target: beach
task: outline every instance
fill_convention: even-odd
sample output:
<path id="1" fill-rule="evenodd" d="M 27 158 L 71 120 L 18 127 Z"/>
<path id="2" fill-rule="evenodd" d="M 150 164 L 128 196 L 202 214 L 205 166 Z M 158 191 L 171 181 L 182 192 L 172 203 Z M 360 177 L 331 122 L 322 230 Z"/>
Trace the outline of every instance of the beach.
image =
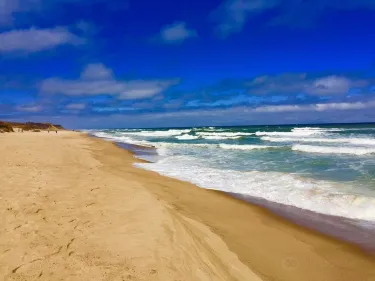
<path id="1" fill-rule="evenodd" d="M 2 225 L 0 232 L 0 280 L 216 280 L 340 281 L 375 281 L 375 258 L 357 247 L 304 228 L 275 215 L 265 209 L 235 198 L 225 193 L 203 189 L 191 184 L 134 167 L 134 162 L 141 162 L 129 152 L 105 140 L 93 138 L 78 132 L 61 131 L 57 134 L 44 132 L 9 133 L 0 135 L 0 197 Z"/>

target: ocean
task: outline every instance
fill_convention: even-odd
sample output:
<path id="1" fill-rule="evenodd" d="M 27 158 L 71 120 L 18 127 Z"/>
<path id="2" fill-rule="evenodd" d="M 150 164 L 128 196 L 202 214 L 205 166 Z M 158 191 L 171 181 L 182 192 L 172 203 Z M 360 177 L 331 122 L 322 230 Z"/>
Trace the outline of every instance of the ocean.
<path id="1" fill-rule="evenodd" d="M 259 126 L 181 128 L 143 129 L 106 129 L 88 131 L 93 135 L 120 143 L 144 146 L 136 149 L 137 157 L 147 160 L 149 163 L 135 163 L 137 167 L 154 171 L 164 175 L 193 183 L 203 188 L 218 190 L 285 206 L 289 206 L 319 214 L 333 216 L 357 221 L 366 226 L 375 224 L 375 124 L 336 124 L 332 125 Z"/>

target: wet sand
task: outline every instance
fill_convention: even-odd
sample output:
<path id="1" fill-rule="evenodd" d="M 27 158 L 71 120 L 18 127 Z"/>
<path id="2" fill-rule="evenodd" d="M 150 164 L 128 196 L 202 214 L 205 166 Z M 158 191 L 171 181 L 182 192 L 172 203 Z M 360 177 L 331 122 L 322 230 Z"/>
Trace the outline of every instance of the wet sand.
<path id="1" fill-rule="evenodd" d="M 355 220 L 341 217 L 322 214 L 298 208 L 297 207 L 280 204 L 262 199 L 238 194 L 231 194 L 232 196 L 253 204 L 264 207 L 274 213 L 299 225 L 310 229 L 353 244 L 358 246 L 363 250 L 370 254 L 375 256 L 375 222 L 360 220 Z"/>
<path id="2" fill-rule="evenodd" d="M 375 259 L 355 246 L 306 229 L 274 215 L 262 208 L 252 205 L 223 193 L 201 189 L 193 185 L 133 167 L 134 159 L 132 154 L 107 141 L 91 138 L 81 133 L 63 132 L 56 134 L 40 133 L 0 134 L 0 212 L 3 226 L 0 230 L 0 280 L 212 280 L 284 280 L 375 281 Z"/>

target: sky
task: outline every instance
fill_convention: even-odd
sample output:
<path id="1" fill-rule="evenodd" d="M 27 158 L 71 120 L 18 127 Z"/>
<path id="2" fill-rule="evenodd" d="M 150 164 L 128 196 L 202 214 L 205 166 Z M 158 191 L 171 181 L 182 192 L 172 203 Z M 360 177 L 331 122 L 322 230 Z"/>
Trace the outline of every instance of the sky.
<path id="1" fill-rule="evenodd" d="M 366 122 L 375 122 L 375 0 L 182 0 L 178 1 L 168 0 L 151 1 L 137 0 L 0 0 L 0 120 L 50 122 L 72 128 L 184 127 L 193 126 Z"/>

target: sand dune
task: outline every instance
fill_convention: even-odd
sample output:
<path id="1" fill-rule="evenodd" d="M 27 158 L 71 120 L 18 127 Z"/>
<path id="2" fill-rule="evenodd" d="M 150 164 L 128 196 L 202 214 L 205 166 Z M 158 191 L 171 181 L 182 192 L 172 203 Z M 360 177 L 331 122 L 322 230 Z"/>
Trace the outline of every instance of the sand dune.
<path id="1" fill-rule="evenodd" d="M 217 192 L 200 189 L 190 184 L 160 176 L 155 173 L 133 168 L 133 155 L 109 142 L 91 138 L 79 133 L 63 132 L 57 134 L 25 133 L 0 134 L 0 215 L 2 221 L 0 231 L 0 280 L 190 280 L 284 280 L 375 281 L 375 259 L 352 246 L 301 228 L 279 218 L 261 209 Z"/>

